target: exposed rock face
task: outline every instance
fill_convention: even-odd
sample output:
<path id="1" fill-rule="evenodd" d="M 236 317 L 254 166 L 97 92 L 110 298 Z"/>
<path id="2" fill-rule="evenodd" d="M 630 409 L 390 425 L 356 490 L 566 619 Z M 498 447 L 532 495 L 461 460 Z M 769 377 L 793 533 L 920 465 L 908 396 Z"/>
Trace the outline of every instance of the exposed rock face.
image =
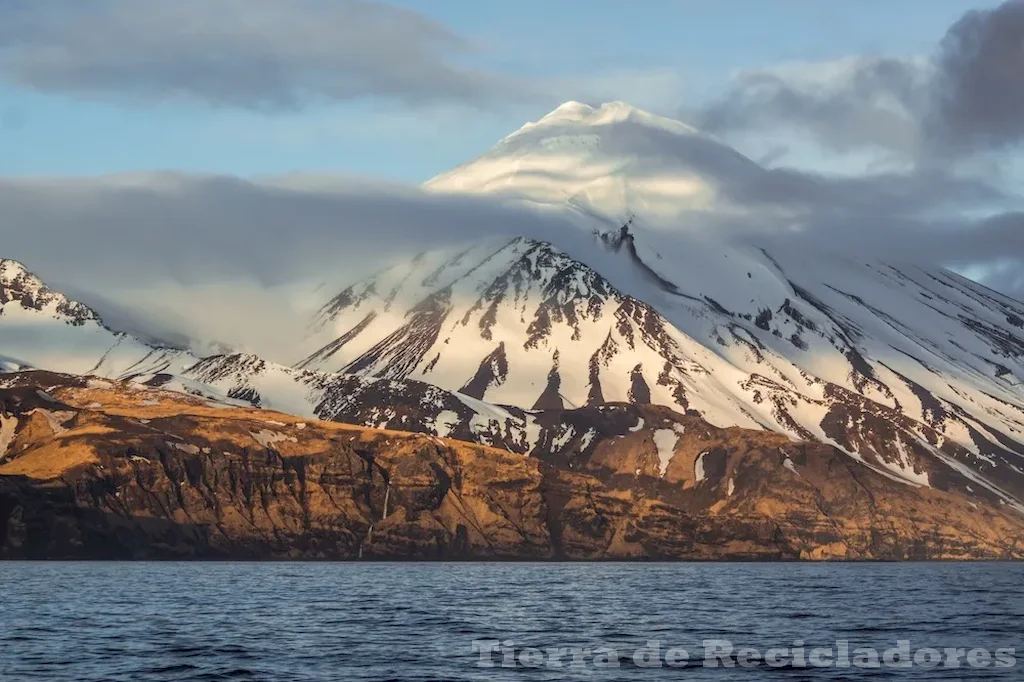
<path id="1" fill-rule="evenodd" d="M 0 391 L 4 419 L 18 422 L 0 463 L 0 549 L 5 557 L 56 558 L 175 557 L 326 558 L 483 557 L 506 558 L 547 556 L 549 543 L 544 524 L 537 462 L 504 451 L 423 436 L 314 422 L 257 410 L 241 410 L 151 389 L 126 390 L 122 385 L 49 387 L 48 393 L 30 384 Z M 59 409 L 64 418 L 60 432 L 51 428 L 46 415 Z"/>
<path id="2" fill-rule="evenodd" d="M 135 384 L 89 380 L 42 373 L 12 374 L 0 397 L 0 556 L 11 558 L 415 558 L 514 559 L 857 559 L 1024 558 L 1024 515 L 994 493 L 951 475 L 929 487 L 915 487 L 859 464 L 835 448 L 813 443 L 795 443 L 781 435 L 735 428 L 721 429 L 661 407 L 619 404 L 535 415 L 540 433 L 532 456 L 432 436 L 310 421 L 262 410 L 237 408 Z"/>

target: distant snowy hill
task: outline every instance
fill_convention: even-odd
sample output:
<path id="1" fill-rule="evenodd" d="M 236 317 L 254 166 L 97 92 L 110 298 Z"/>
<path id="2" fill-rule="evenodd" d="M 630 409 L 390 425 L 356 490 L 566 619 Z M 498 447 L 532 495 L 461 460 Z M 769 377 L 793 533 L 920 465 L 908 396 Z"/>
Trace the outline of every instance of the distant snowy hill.
<path id="1" fill-rule="evenodd" d="M 195 358 L 181 349 L 154 347 L 126 334 L 110 330 L 92 309 L 49 288 L 18 261 L 3 259 L 0 263 L 0 354 L 10 368 L 33 367 L 77 374 L 93 374 L 103 376 L 122 376 L 143 375 L 161 372 L 178 372 L 195 362 Z"/>

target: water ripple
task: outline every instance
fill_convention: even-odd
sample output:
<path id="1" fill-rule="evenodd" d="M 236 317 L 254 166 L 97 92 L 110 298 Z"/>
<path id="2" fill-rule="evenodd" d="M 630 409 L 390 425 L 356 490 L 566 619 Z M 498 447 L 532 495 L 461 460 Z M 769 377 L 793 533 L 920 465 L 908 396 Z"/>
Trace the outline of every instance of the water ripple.
<path id="1" fill-rule="evenodd" d="M 807 650 L 849 640 L 851 649 L 868 645 L 883 652 L 905 638 L 916 648 L 1016 648 L 1024 658 L 1020 621 L 1024 614 L 1024 564 L 520 564 L 136 563 L 0 563 L 0 680 L 137 682 L 269 680 L 275 682 L 479 680 L 741 680 L 1024 680 L 1024 663 L 1011 669 L 810 669 L 790 664 L 774 668 L 650 668 L 630 658 L 653 639 L 700 659 L 702 639 L 721 639 L 762 651 L 803 641 Z M 472 643 L 475 638 L 514 642 L 515 648 L 565 649 L 610 647 L 624 654 L 618 668 L 576 667 L 479 668 Z"/>

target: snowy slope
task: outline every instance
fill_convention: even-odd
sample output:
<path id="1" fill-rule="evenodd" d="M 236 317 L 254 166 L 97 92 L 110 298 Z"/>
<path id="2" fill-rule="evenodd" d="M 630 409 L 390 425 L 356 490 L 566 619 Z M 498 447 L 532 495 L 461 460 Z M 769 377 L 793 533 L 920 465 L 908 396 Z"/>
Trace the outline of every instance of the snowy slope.
<path id="1" fill-rule="evenodd" d="M 1024 410 L 1018 377 L 1024 369 L 1014 324 L 1021 308 L 949 273 L 902 272 L 890 267 L 888 278 L 871 268 L 833 263 L 822 269 L 830 278 L 819 282 L 804 268 L 791 278 L 771 256 L 759 251 L 708 252 L 688 255 L 711 269 L 716 258 L 733 264 L 719 266 L 718 277 L 702 278 L 698 270 L 672 283 L 669 272 L 659 272 L 658 309 L 621 292 L 593 270 L 543 243 L 517 238 L 507 243 L 489 242 L 454 252 L 430 252 L 354 285 L 326 304 L 315 324 L 318 349 L 301 364 L 302 368 L 426 382 L 485 401 L 525 409 L 560 409 L 611 402 L 655 403 L 696 412 L 714 425 L 769 429 L 836 445 L 915 484 L 931 484 L 926 463 L 945 445 L 953 457 L 980 471 L 997 468 L 1013 490 L 1023 487 Z M 618 249 L 623 267 L 646 268 L 633 235 L 610 235 L 601 248 Z M 907 330 L 905 321 L 918 318 L 937 342 Z"/>
<path id="2" fill-rule="evenodd" d="M 465 250 L 429 252 L 350 287 L 324 307 L 316 323 L 320 347 L 299 365 L 304 368 L 424 381 L 492 403 L 512 405 L 526 409 L 560 409 L 607 402 L 651 402 L 699 409 L 751 428 L 759 425 L 721 384 L 721 379 L 743 379 L 716 355 L 679 332 L 647 304 L 619 292 L 597 272 L 559 252 L 549 244 L 518 238 L 472 245 Z"/>
<path id="3" fill-rule="evenodd" d="M 255 405 L 301 416 L 341 421 L 375 427 L 410 430 L 504 447 L 516 452 L 529 452 L 537 433 L 525 412 L 500 408 L 423 383 L 396 381 L 291 369 L 248 354 L 218 355 L 201 360 L 182 350 L 150 346 L 131 335 L 110 330 L 93 310 L 51 289 L 19 263 L 5 259 L 0 262 L 0 372 L 10 372 L 36 368 L 63 373 L 129 380 L 200 396 L 230 404 Z"/>
<path id="4" fill-rule="evenodd" d="M 50 289 L 37 277 L 16 261 L 4 259 L 0 261 L 0 352 L 9 368 L 33 367 L 75 374 L 90 374 L 107 377 L 125 377 L 163 372 L 178 372 L 197 360 L 185 351 L 151 346 L 131 336 L 108 329 L 96 313 L 86 306 Z"/>

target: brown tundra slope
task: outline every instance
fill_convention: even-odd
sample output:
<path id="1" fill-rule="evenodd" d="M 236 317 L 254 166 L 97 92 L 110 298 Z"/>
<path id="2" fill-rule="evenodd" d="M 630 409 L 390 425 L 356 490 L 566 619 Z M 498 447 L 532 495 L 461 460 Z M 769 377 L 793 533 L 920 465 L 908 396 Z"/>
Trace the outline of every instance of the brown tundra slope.
<path id="1" fill-rule="evenodd" d="M 620 404 L 543 414 L 542 429 L 577 424 L 570 443 L 543 436 L 532 456 L 432 436 L 305 420 L 264 410 L 233 407 L 130 383 L 30 372 L 5 376 L 0 395 L 0 558 L 511 559 L 1004 559 L 1024 557 L 1024 514 L 956 474 L 933 477 L 932 487 L 915 487 L 877 472 L 826 445 L 793 442 L 781 435 L 735 428 L 720 429 L 661 407 Z"/>

